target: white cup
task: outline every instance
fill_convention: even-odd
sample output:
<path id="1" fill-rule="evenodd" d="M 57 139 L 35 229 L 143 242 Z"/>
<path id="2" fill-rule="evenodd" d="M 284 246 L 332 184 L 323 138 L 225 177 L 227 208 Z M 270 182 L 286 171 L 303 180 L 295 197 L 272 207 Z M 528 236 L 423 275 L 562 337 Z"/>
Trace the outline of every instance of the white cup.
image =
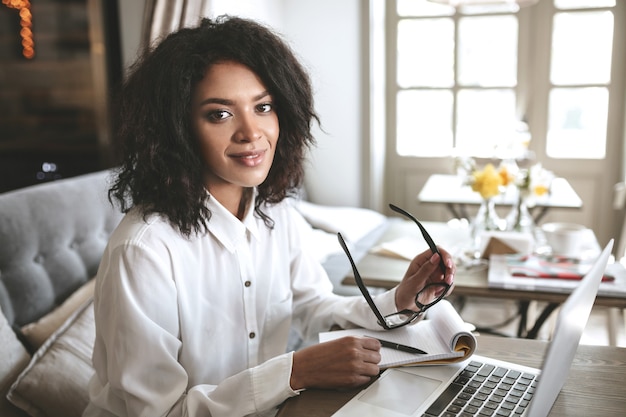
<path id="1" fill-rule="evenodd" d="M 583 248 L 587 246 L 588 241 L 590 234 L 590 230 L 583 225 L 571 223 L 554 222 L 545 224 L 541 227 L 547 243 L 551 247 L 553 255 L 558 255 L 572 257 L 581 257 Z"/>

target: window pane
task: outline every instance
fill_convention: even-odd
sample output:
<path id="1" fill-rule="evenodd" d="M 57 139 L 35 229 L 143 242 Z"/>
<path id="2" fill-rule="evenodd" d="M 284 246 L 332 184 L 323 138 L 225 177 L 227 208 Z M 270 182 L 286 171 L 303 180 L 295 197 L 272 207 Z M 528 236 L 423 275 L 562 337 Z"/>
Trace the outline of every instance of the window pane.
<path id="1" fill-rule="evenodd" d="M 459 22 L 459 57 L 458 61 L 459 83 L 466 86 L 499 86 L 514 87 L 517 82 L 517 40 L 518 26 L 517 17 L 510 15 L 503 16 L 479 17 L 469 17 L 461 18 Z"/>
<path id="2" fill-rule="evenodd" d="M 399 92 L 397 96 L 397 154 L 405 156 L 423 156 L 432 157 L 449 155 L 453 145 L 452 120 L 453 98 L 451 91 L 447 90 L 413 90 Z"/>
<path id="3" fill-rule="evenodd" d="M 601 87 L 592 87 L 590 88 L 561 88 L 552 90 L 549 99 L 549 121 L 547 139 L 547 153 L 550 157 L 559 158 L 604 159 L 606 149 L 606 130 L 608 111 L 608 89 Z"/>
<path id="4" fill-rule="evenodd" d="M 403 88 L 420 86 L 437 87 L 451 87 L 454 82 L 454 24 L 451 18 L 435 18 L 433 19 L 403 20 L 398 23 L 398 85 Z"/>
<path id="5" fill-rule="evenodd" d="M 562 9 L 584 8 L 607 7 L 612 7 L 616 5 L 616 0 L 555 0 L 554 3 L 557 8 Z"/>
<path id="6" fill-rule="evenodd" d="M 464 89 L 459 92 L 457 108 L 457 148 L 465 154 L 473 156 L 491 157 L 498 154 L 503 148 L 508 146 L 513 140 L 518 141 L 516 130 L 518 123 L 515 117 L 515 94 L 512 89 L 480 90 Z"/>
<path id="7" fill-rule="evenodd" d="M 552 48 L 551 82 L 556 85 L 587 84 L 595 83 L 605 84 L 610 82 L 610 75 L 613 31 L 613 12 L 599 12 L 557 13 L 554 18 L 554 26 Z"/>
<path id="8" fill-rule="evenodd" d="M 454 14 L 455 8 L 448 5 L 437 4 L 427 0 L 397 0 L 397 12 L 399 16 L 450 16 Z"/>

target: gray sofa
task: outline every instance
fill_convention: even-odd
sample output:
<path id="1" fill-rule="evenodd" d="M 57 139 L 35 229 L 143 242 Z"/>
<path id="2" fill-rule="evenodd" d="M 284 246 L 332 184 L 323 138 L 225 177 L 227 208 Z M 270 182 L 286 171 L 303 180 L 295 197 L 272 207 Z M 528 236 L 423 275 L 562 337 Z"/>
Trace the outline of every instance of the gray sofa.
<path id="1" fill-rule="evenodd" d="M 80 412 L 86 401 L 85 381 L 90 377 L 91 362 L 90 353 L 93 329 L 88 324 L 90 311 L 88 307 L 93 289 L 89 285 L 97 270 L 101 256 L 110 234 L 123 216 L 108 202 L 107 195 L 110 171 L 103 171 L 95 173 L 38 185 L 0 195 L 0 417 L 33 415 L 46 416 L 69 416 Z M 71 342 L 72 337 L 81 339 L 78 344 Z M 80 387 L 78 397 L 74 391 L 76 387 Z M 7 393 L 13 404 L 7 400 Z"/>
<path id="2" fill-rule="evenodd" d="M 92 302 L 94 277 L 110 234 L 123 215 L 109 203 L 107 196 L 112 171 L 101 172 L 56 181 L 0 194 L 0 417 L 22 417 L 26 416 L 69 417 L 79 416 L 87 403 L 87 383 L 93 373 L 91 357 L 95 335 Z M 359 294 L 356 287 L 340 283 L 351 267 L 337 242 L 336 233 L 340 230 L 345 237 L 354 236 L 354 241 L 349 243 L 357 261 L 386 229 L 386 217 L 370 210 L 345 207 L 316 206 L 307 202 L 307 211 L 301 203 L 300 211 L 303 215 L 303 233 L 325 237 L 310 249 L 316 253 L 325 252 L 327 256 L 320 258 L 338 293 L 346 295 Z M 294 349 L 306 344 L 293 333 L 289 347 Z M 336 251 L 327 251 L 331 245 L 336 245 Z"/>

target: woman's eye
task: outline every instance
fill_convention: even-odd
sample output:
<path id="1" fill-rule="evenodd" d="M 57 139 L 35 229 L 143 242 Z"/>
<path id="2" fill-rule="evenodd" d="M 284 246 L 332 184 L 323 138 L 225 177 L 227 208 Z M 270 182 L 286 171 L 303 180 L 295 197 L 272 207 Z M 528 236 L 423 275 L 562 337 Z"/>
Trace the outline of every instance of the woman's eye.
<path id="1" fill-rule="evenodd" d="M 214 111 L 207 113 L 206 118 L 210 121 L 211 121 L 215 122 L 223 120 L 229 117 L 230 113 L 224 110 L 216 110 L 218 111 Z"/>
<path id="2" fill-rule="evenodd" d="M 264 113 L 268 113 L 272 111 L 273 109 L 273 105 L 270 103 L 263 103 L 259 105 L 258 104 L 257 108 L 259 112 Z"/>

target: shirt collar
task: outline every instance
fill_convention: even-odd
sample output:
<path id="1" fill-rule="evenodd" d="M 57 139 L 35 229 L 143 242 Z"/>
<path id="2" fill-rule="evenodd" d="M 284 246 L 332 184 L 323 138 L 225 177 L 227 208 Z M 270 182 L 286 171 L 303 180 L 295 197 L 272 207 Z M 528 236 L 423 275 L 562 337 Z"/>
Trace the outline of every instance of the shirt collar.
<path id="1" fill-rule="evenodd" d="M 242 241 L 247 239 L 248 235 L 258 240 L 259 238 L 259 227 L 258 223 L 259 219 L 255 216 L 254 208 L 257 193 L 255 188 L 249 207 L 243 220 L 241 221 L 224 207 L 221 203 L 210 195 L 206 205 L 211 212 L 211 217 L 208 223 L 209 231 L 228 251 L 233 252 Z"/>

